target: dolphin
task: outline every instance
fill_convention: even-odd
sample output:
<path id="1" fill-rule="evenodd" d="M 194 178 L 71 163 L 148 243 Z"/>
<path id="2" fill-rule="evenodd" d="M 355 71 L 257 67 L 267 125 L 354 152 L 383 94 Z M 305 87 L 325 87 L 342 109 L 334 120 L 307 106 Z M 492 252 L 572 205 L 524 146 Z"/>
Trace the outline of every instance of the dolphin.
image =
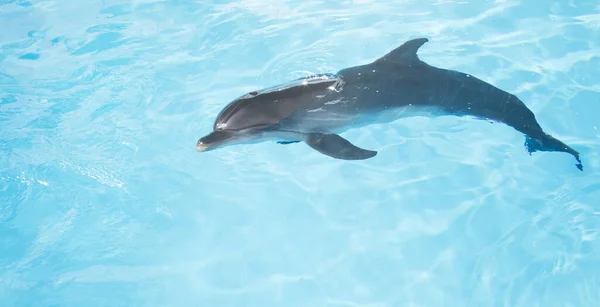
<path id="1" fill-rule="evenodd" d="M 230 102 L 217 116 L 212 131 L 197 141 L 196 150 L 202 152 L 236 144 L 248 144 L 271 140 L 284 144 L 303 142 L 318 152 L 336 159 L 351 160 L 362 160 L 374 157 L 378 152 L 359 147 L 339 135 L 348 129 L 360 127 L 375 123 L 388 123 L 406 117 L 419 115 L 432 116 L 448 115 L 473 117 L 503 123 L 524 134 L 526 148 L 529 154 L 538 151 L 569 153 L 575 157 L 577 169 L 584 170 L 578 152 L 559 140 L 544 132 L 538 123 L 534 114 L 518 97 L 481 80 L 469 74 L 428 65 L 417 56 L 418 49 L 427 42 L 428 38 L 417 38 L 408 41 L 371 63 L 341 69 L 336 73 L 317 74 L 297 79 L 285 84 L 247 93 Z"/>

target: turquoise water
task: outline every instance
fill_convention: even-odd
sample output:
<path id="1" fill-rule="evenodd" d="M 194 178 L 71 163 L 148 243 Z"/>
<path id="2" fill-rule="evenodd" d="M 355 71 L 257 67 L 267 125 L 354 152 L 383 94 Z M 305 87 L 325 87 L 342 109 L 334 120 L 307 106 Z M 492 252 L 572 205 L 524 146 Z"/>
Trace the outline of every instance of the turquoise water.
<path id="1" fill-rule="evenodd" d="M 596 1 L 474 1 L 406 0 L 300 1 L 268 0 L 212 1 L 44 1 L 0 0 L 0 306 L 328 306 L 333 307 L 434 306 L 596 306 L 600 305 L 600 181 L 600 4 Z M 193 149 L 198 138 L 210 131 L 219 109 L 241 94 L 314 73 L 329 72 L 372 61 L 411 38 L 429 37 L 419 54 L 428 64 L 467 72 L 517 95 L 534 111 L 543 129 L 580 151 L 585 169 L 579 172 L 568 154 L 538 152 L 529 157 L 523 145 L 524 137 L 507 126 L 459 117 L 428 118 L 418 117 L 349 131 L 343 135 L 360 146 L 380 151 L 374 160 L 344 161 L 327 158 L 303 144 L 279 145 L 272 142 L 236 146 L 200 154 Z"/>

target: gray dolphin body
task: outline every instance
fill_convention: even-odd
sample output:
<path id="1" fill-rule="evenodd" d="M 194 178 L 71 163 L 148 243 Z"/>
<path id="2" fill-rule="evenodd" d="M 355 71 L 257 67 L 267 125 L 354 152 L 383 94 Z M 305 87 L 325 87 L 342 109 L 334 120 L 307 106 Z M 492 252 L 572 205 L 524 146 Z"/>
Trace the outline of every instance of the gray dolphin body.
<path id="1" fill-rule="evenodd" d="M 569 153 L 575 157 L 578 169 L 583 170 L 579 153 L 564 143 L 545 133 L 536 120 L 535 116 L 518 97 L 465 73 L 433 67 L 418 58 L 417 51 L 429 39 L 419 38 L 408 41 L 372 63 L 343 69 L 335 74 L 322 74 L 299 79 L 287 84 L 245 94 L 228 104 L 217 117 L 212 132 L 198 140 L 195 150 L 206 151 L 235 144 L 252 143 L 270 140 L 283 144 L 302 142 L 323 154 L 337 159 L 360 160 L 374 157 L 378 152 L 357 147 L 339 135 L 344 130 L 371 124 L 391 122 L 403 117 L 419 115 L 444 115 L 471 116 L 503 123 L 526 135 L 525 146 L 529 153 L 537 151 L 552 151 Z"/>

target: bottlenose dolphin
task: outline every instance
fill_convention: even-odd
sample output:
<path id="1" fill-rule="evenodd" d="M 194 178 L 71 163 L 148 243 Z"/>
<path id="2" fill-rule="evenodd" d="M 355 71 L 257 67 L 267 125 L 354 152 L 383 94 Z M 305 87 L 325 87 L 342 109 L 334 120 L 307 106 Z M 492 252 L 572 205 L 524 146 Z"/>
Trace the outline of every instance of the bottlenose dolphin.
<path id="1" fill-rule="evenodd" d="M 286 84 L 248 93 L 232 101 L 218 115 L 213 126 L 213 131 L 197 141 L 196 150 L 201 152 L 235 144 L 245 144 L 274 140 L 281 144 L 303 142 L 323 154 L 337 159 L 360 160 L 374 157 L 378 152 L 358 147 L 339 135 L 345 130 L 375 123 L 388 123 L 403 117 L 419 115 L 435 116 L 440 115 L 470 116 L 506 124 L 525 135 L 525 146 L 530 155 L 536 151 L 551 151 L 568 153 L 575 156 L 577 169 L 584 170 L 578 152 L 543 131 L 531 110 L 517 97 L 471 75 L 456 71 L 431 66 L 419 59 L 417 52 L 422 45 L 428 42 L 428 38 L 416 38 L 408 41 L 372 63 L 343 69 L 335 74 L 319 74 L 298 79 Z"/>

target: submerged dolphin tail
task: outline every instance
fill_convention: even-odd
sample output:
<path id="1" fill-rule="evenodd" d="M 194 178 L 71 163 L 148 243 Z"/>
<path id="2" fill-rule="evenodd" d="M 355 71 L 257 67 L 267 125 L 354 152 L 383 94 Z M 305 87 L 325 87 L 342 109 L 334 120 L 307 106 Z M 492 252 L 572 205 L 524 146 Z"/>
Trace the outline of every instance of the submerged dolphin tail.
<path id="1" fill-rule="evenodd" d="M 534 137 L 526 136 L 525 146 L 530 154 L 536 151 L 559 152 L 563 152 L 568 153 L 574 156 L 578 163 L 577 162 L 576 166 L 579 170 L 583 171 L 583 167 L 578 152 L 567 145 L 561 141 L 547 134 L 543 133 L 544 134 Z"/>

